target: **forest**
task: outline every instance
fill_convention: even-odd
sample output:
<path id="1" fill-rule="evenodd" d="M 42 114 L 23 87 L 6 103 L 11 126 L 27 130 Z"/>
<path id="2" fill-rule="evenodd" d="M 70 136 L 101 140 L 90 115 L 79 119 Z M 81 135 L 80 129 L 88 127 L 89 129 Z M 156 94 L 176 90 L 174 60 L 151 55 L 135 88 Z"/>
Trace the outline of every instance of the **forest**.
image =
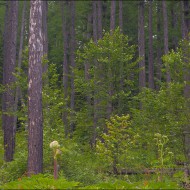
<path id="1" fill-rule="evenodd" d="M 53 1 L 33 0 L 11 1 L 1 0 L 0 5 L 0 121 L 0 189 L 190 189 L 190 38 L 190 1 L 186 0 L 171 1 L 161 0 L 71 0 Z"/>

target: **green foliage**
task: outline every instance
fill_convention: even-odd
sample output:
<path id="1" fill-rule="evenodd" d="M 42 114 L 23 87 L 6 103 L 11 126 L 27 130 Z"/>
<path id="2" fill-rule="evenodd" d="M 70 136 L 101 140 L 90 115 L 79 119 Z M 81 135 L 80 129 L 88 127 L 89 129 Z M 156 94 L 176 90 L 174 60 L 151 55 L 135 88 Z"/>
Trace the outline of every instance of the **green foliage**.
<path id="1" fill-rule="evenodd" d="M 94 107 L 94 100 L 98 100 L 98 110 L 97 114 L 98 120 L 97 126 L 96 126 L 98 135 L 102 133 L 105 122 L 106 114 L 106 108 L 109 101 L 113 103 L 115 109 L 113 114 L 122 113 L 126 113 L 129 109 L 129 105 L 128 103 L 131 99 L 132 93 L 130 92 L 135 91 L 135 80 L 130 76 L 139 71 L 136 69 L 137 61 L 135 58 L 136 48 L 134 45 L 130 45 L 128 37 L 120 32 L 119 27 L 111 34 L 108 32 L 104 34 L 102 39 L 99 39 L 97 43 L 96 43 L 91 40 L 82 47 L 77 51 L 77 66 L 75 70 L 75 83 L 76 99 L 75 103 L 77 112 L 76 115 L 76 134 L 84 134 L 83 139 L 91 139 L 93 121 Z M 89 67 L 88 72 L 88 78 L 84 68 L 85 68 L 88 63 Z M 112 86 L 112 91 L 115 92 L 111 95 L 109 91 L 111 84 Z M 84 132 L 88 131 L 88 133 Z"/>
<path id="2" fill-rule="evenodd" d="M 64 146 L 66 150 L 62 150 L 62 155 L 61 155 L 59 160 L 60 170 L 60 175 L 62 175 L 66 177 L 66 179 L 82 182 L 85 185 L 94 184 L 102 181 L 102 177 L 103 177 L 101 173 L 102 165 L 97 155 L 96 155 L 88 149 L 90 148 L 88 147 L 84 148 L 84 145 L 82 146 L 76 143 L 72 140 L 68 140 L 64 142 Z"/>
<path id="3" fill-rule="evenodd" d="M 173 155 L 173 153 L 169 151 L 167 147 L 166 147 L 169 140 L 167 136 L 166 135 L 162 135 L 158 133 L 157 133 L 153 136 L 155 136 L 156 146 L 157 144 L 158 156 L 158 166 L 156 167 L 163 168 L 165 166 L 166 166 L 167 161 L 170 161 L 172 159 Z"/>
<path id="4" fill-rule="evenodd" d="M 148 181 L 144 181 L 135 182 L 133 183 L 120 180 L 116 180 L 114 181 L 110 181 L 94 185 L 83 187 L 83 189 L 179 189 L 179 185 L 175 182 L 173 182 L 170 180 L 169 180 L 162 182 Z"/>
<path id="5" fill-rule="evenodd" d="M 18 132 L 16 136 L 17 143 L 14 158 L 15 159 L 11 162 L 4 162 L 1 167 L 0 172 L 0 185 L 7 182 L 15 180 L 19 178 L 26 173 L 27 168 L 27 148 L 26 137 L 25 132 Z M 2 159 L 3 161 L 3 158 Z"/>
<path id="6" fill-rule="evenodd" d="M 188 117 L 186 113 L 185 99 L 183 95 L 183 85 L 176 83 L 171 83 L 167 86 L 163 85 L 159 91 L 154 91 L 145 88 L 135 99 L 141 102 L 143 109 L 139 110 L 140 109 L 131 109 L 133 119 L 132 124 L 136 132 L 140 134 L 141 140 L 141 145 L 145 148 L 155 151 L 154 140 L 154 133 L 160 133 L 166 135 L 170 140 L 168 147 L 172 149 L 170 150 L 175 154 L 173 155 L 177 156 L 183 155 L 181 147 L 183 147 L 182 134 L 182 128 L 188 121 Z"/>
<path id="7" fill-rule="evenodd" d="M 39 175 L 34 175 L 30 177 L 19 178 L 17 181 L 13 181 L 8 183 L 1 186 L 0 187 L 2 189 L 71 189 L 75 188 L 80 185 L 79 184 L 78 182 L 70 181 L 65 180 L 67 179 L 61 178 L 57 180 L 55 180 L 54 181 L 53 176 L 48 175 L 38 174 Z"/>
<path id="8" fill-rule="evenodd" d="M 111 166 L 113 169 L 113 173 L 118 172 L 118 168 L 122 167 L 122 163 L 125 163 L 127 159 L 128 155 L 128 150 L 133 147 L 134 147 L 136 139 L 138 136 L 138 134 L 134 134 L 134 133 L 130 125 L 131 125 L 129 119 L 129 115 L 125 116 L 120 116 L 116 115 L 114 116 L 109 119 L 111 120 L 106 122 L 106 130 L 107 132 L 102 134 L 100 140 L 98 140 L 97 145 L 97 149 L 98 155 L 104 158 L 110 167 Z"/>

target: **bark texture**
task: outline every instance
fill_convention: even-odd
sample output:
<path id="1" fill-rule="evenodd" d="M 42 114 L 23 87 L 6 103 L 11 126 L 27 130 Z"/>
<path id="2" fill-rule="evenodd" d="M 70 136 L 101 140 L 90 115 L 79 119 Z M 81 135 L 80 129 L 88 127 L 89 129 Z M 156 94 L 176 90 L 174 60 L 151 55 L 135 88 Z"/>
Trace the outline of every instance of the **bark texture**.
<path id="1" fill-rule="evenodd" d="M 3 124 L 2 125 L 4 133 L 4 159 L 8 162 L 13 160 L 14 151 L 15 143 L 15 135 L 14 120 L 14 116 L 13 114 L 15 102 L 14 101 L 14 97 L 15 93 L 13 89 L 11 89 L 11 84 L 15 83 L 15 78 L 13 74 L 15 72 L 16 60 L 16 39 L 17 35 L 18 15 L 18 1 L 9 1 L 11 2 L 7 2 L 6 17 L 4 36 L 4 54 L 3 75 L 3 83 L 6 87 L 6 90 L 3 95 L 3 111 L 2 120 Z"/>
<path id="2" fill-rule="evenodd" d="M 28 142 L 28 175 L 34 174 L 41 173 L 43 169 L 43 133 L 42 110 L 42 68 L 43 46 L 43 39 L 42 16 L 42 0 L 35 0 L 30 2 L 30 17 L 29 40 L 29 69 L 28 82 L 29 80 L 28 89 L 28 115 L 29 119 Z"/>
<path id="3" fill-rule="evenodd" d="M 43 34 L 43 54 L 44 58 L 46 58 L 47 60 L 48 56 L 48 40 L 47 25 L 47 21 L 48 5 L 48 1 L 42 1 L 42 18 Z M 48 69 L 48 65 L 46 62 L 43 66 L 43 73 L 47 73 Z"/>

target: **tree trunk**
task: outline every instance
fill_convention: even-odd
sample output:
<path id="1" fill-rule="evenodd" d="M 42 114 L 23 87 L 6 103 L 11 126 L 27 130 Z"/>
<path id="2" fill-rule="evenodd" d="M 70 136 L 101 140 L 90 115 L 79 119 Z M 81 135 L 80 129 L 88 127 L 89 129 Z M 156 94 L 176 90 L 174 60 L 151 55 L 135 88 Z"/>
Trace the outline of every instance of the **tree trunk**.
<path id="1" fill-rule="evenodd" d="M 168 23 L 167 8 L 166 1 L 164 0 L 162 2 L 163 15 L 163 19 L 164 35 L 164 53 L 165 55 L 168 54 L 169 50 L 168 43 Z M 166 77 L 166 81 L 167 83 L 171 82 L 171 79 L 169 69 L 170 68 L 166 67 L 166 72 L 167 70 Z"/>
<path id="2" fill-rule="evenodd" d="M 110 28 L 111 34 L 115 28 L 115 23 L 116 9 L 116 1 L 114 0 L 112 0 L 111 3 L 110 19 Z"/>
<path id="3" fill-rule="evenodd" d="M 119 26 L 122 33 L 123 31 L 123 1 L 121 0 L 119 0 Z"/>
<path id="4" fill-rule="evenodd" d="M 149 65 L 149 71 L 148 76 L 149 74 L 149 78 L 148 85 L 149 83 L 149 88 L 154 89 L 154 70 L 153 55 L 153 38 L 152 23 L 152 0 L 149 0 L 149 55 L 148 59 Z"/>
<path id="5" fill-rule="evenodd" d="M 139 10 L 138 27 L 138 44 L 139 52 L 139 56 L 141 60 L 139 62 L 139 66 L 140 70 L 139 75 L 139 86 L 140 90 L 144 87 L 146 86 L 145 67 L 145 44 L 144 27 L 144 1 L 140 2 L 139 3 Z"/>
<path id="6" fill-rule="evenodd" d="M 176 12 L 175 6 L 176 5 L 172 3 L 171 12 L 171 24 L 173 33 L 172 40 L 172 47 L 175 51 L 176 50 L 178 42 L 178 39 L 176 35 L 177 27 L 177 16 L 175 10 Z"/>
<path id="7" fill-rule="evenodd" d="M 48 57 L 48 40 L 47 25 L 47 21 L 48 5 L 48 1 L 42 1 L 42 7 L 43 13 L 42 18 L 43 34 L 43 56 L 44 56 L 43 58 L 47 59 Z M 44 64 L 43 65 L 43 73 L 46 73 L 47 75 L 48 68 L 48 64 L 46 63 Z"/>
<path id="8" fill-rule="evenodd" d="M 161 5 L 160 3 L 162 2 L 157 2 L 157 63 L 156 70 L 157 68 L 156 75 L 157 81 L 156 88 L 158 91 L 160 87 L 159 82 L 161 82 L 161 78 L 162 72 L 161 74 L 162 62 L 162 58 L 161 60 L 162 55 L 161 44 L 162 39 L 161 30 Z"/>
<path id="9" fill-rule="evenodd" d="M 97 60 L 94 60 L 95 67 L 94 72 L 94 87 L 95 85 L 94 92 L 94 110 L 93 127 L 93 133 L 91 143 L 92 147 L 95 146 L 96 142 L 97 130 L 96 132 L 98 120 L 98 113 L 97 109 L 98 103 L 98 99 L 97 95 L 98 93 L 96 88 L 97 84 Z M 98 32 L 97 27 L 97 1 L 93 1 L 92 3 L 93 9 L 93 39 L 95 43 L 97 43 L 98 37 L 97 30 Z"/>
<path id="10" fill-rule="evenodd" d="M 108 119 L 111 115 L 113 108 L 112 103 L 113 89 L 112 74 L 112 67 L 111 62 L 108 67 L 109 67 L 108 70 L 108 81 L 109 79 L 108 88 L 108 96 L 107 111 L 107 117 Z M 115 29 L 115 25 L 116 9 L 116 2 L 117 1 L 113 0 L 111 2 L 110 18 L 110 33 L 113 34 L 113 32 Z"/>
<path id="11" fill-rule="evenodd" d="M 21 29 L 20 34 L 20 45 L 19 49 L 18 62 L 18 69 L 19 69 L 17 74 L 20 75 L 20 71 L 22 62 L 22 53 L 23 49 L 24 35 L 25 22 L 26 8 L 26 1 L 24 1 L 22 13 Z M 21 90 L 19 86 L 16 87 L 15 103 L 15 112 L 17 111 L 18 105 L 18 101 L 20 97 L 19 97 L 20 95 L 19 94 Z M 17 113 L 14 117 L 14 130 L 16 133 L 17 117 Z"/>
<path id="12" fill-rule="evenodd" d="M 189 114 L 190 108 L 190 99 L 189 101 L 190 95 L 190 84 L 189 86 L 190 79 L 190 75 L 189 62 L 190 58 L 189 53 L 189 48 L 187 47 L 185 47 L 183 48 L 184 52 L 184 62 L 186 62 L 187 66 L 185 66 L 184 71 L 185 72 L 184 75 L 185 86 L 184 89 L 184 95 L 187 100 L 187 111 Z M 188 35 L 190 31 L 190 3 L 187 1 L 183 1 L 184 13 L 184 30 L 183 28 L 184 33 L 185 34 L 183 34 L 186 41 L 189 41 L 189 37 Z M 184 139 L 185 151 L 185 155 L 189 166 L 190 162 L 190 124 L 188 124 L 184 129 Z"/>
<path id="13" fill-rule="evenodd" d="M 29 120 L 28 143 L 28 175 L 34 174 L 41 173 L 43 169 L 43 132 L 42 109 L 42 68 L 43 46 L 43 37 L 42 14 L 42 1 L 40 0 L 30 1 L 30 19 L 29 54 L 29 69 L 28 82 L 29 80 L 28 89 L 28 114 Z"/>
<path id="14" fill-rule="evenodd" d="M 4 55 L 3 76 L 3 84 L 6 88 L 5 92 L 3 94 L 3 112 L 2 119 L 3 125 L 2 123 L 4 134 L 4 159 L 8 162 L 13 160 L 14 151 L 15 145 L 15 138 L 14 121 L 14 117 L 13 115 L 15 102 L 14 101 L 14 93 L 15 93 L 13 89 L 11 89 L 11 85 L 15 82 L 15 78 L 13 74 L 15 72 L 16 60 L 16 39 L 17 35 L 18 15 L 18 1 L 11 1 L 7 3 L 8 6 L 6 10 L 6 16 L 7 16 L 5 25 L 4 38 Z"/>
<path id="15" fill-rule="evenodd" d="M 98 39 L 101 39 L 102 37 L 102 1 L 97 1 L 97 9 L 98 15 L 97 13 L 98 17 L 98 31 L 97 29 L 98 33 Z"/>
<path id="16" fill-rule="evenodd" d="M 87 29 L 86 38 L 88 42 L 92 36 L 91 33 L 92 35 L 92 13 L 90 12 L 87 17 Z M 90 80 L 90 75 L 89 73 L 90 65 L 89 61 L 86 61 L 85 64 L 85 80 L 88 81 Z M 88 106 L 90 106 L 91 103 L 90 96 L 88 93 L 86 96 Z"/>
<path id="17" fill-rule="evenodd" d="M 73 118 L 75 105 L 75 94 L 74 77 L 75 61 L 75 48 L 76 44 L 75 39 L 75 1 L 71 0 L 73 1 L 70 1 L 71 5 L 71 20 L 70 35 L 71 33 L 70 42 L 70 53 L 71 69 L 71 106 L 70 104 L 71 108 L 71 119 Z M 74 129 L 74 123 L 75 122 L 71 121 L 71 134 L 73 133 Z"/>
<path id="18" fill-rule="evenodd" d="M 186 31 L 185 26 L 184 11 L 184 1 L 180 1 L 181 7 L 181 29 L 182 39 L 184 39 L 186 34 L 185 35 Z"/>
<path id="19" fill-rule="evenodd" d="M 68 81 L 69 69 L 68 62 L 69 56 L 69 52 L 68 47 L 69 49 L 69 45 L 68 38 L 69 40 L 68 33 L 68 27 L 66 15 L 66 11 L 64 11 L 68 9 L 68 2 L 61 2 L 62 4 L 62 20 L 63 24 L 62 25 L 64 44 L 63 43 L 64 48 L 64 52 L 63 67 L 63 82 L 64 94 L 64 98 L 66 103 L 65 104 L 65 110 L 63 112 L 63 121 L 65 128 L 64 126 L 65 133 L 65 137 L 67 137 L 69 133 L 68 128 L 68 118 L 67 120 L 68 114 L 68 110 L 67 112 L 68 106 Z M 65 4 L 65 9 L 64 7 Z"/>

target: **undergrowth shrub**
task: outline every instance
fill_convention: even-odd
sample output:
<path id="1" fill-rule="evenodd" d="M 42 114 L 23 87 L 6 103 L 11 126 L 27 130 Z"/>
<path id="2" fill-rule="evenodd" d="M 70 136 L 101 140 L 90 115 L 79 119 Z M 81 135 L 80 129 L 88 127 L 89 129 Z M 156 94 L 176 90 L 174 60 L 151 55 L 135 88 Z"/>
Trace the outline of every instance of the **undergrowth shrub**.
<path id="1" fill-rule="evenodd" d="M 69 181 L 65 180 L 67 179 L 62 178 L 55 180 L 54 181 L 53 176 L 48 175 L 38 174 L 39 175 L 34 175 L 30 177 L 19 178 L 17 181 L 13 181 L 8 183 L 1 186 L 0 187 L 2 189 L 73 189 L 80 185 L 80 183 L 79 182 Z"/>
<path id="2" fill-rule="evenodd" d="M 99 160 L 97 156 L 93 152 L 87 151 L 80 146 L 76 143 L 75 144 L 72 140 L 68 140 L 70 141 L 65 142 L 64 146 L 66 150 L 62 152 L 62 154 L 60 157 L 59 163 L 60 167 L 60 175 L 62 175 L 67 179 L 71 180 L 78 181 L 86 185 L 90 184 L 94 184 L 99 182 L 102 181 L 102 177 L 101 173 L 99 173 L 98 169 L 100 164 L 101 165 Z"/>

